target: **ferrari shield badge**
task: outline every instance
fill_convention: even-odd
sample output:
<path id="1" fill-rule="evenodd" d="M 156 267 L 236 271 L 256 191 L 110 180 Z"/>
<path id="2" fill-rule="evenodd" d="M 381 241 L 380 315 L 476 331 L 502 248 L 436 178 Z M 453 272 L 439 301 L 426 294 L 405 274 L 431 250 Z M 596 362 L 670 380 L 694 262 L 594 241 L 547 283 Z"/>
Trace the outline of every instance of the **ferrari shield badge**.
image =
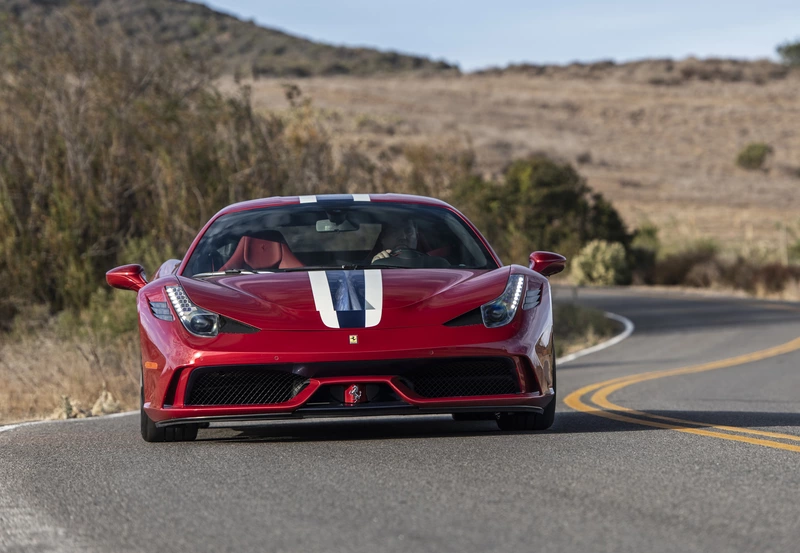
<path id="1" fill-rule="evenodd" d="M 352 345 L 358 344 L 358 335 L 350 335 L 349 338 L 349 343 Z"/>

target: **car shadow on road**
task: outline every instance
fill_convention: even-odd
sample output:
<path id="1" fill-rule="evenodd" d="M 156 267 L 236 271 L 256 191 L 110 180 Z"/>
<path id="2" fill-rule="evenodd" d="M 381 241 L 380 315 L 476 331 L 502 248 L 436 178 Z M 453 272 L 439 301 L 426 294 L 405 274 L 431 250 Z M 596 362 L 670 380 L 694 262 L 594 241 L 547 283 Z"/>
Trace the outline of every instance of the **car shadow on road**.
<path id="1" fill-rule="evenodd" d="M 265 442 L 296 442 L 448 438 L 482 437 L 489 439 L 511 435 L 544 436 L 556 434 L 575 434 L 644 431 L 663 431 L 668 429 L 615 420 L 588 413 L 570 412 L 557 413 L 554 425 L 548 431 L 532 432 L 501 432 L 493 421 L 456 422 L 448 416 L 392 417 L 364 419 L 322 419 L 273 422 L 262 426 L 242 427 L 231 429 L 210 429 L 201 431 L 197 441 L 240 442 L 244 443 Z M 723 425 L 745 429 L 756 429 L 793 434 L 800 438 L 800 413 L 721 411 L 652 411 L 647 414 L 694 422 L 696 425 L 673 425 L 685 427 L 704 428 Z M 656 420 L 661 423 L 671 425 L 668 421 Z"/>
<path id="2" fill-rule="evenodd" d="M 646 416 L 629 415 L 621 412 L 622 415 L 657 423 L 676 428 L 709 428 L 717 426 L 726 426 L 744 429 L 752 429 L 793 434 L 800 438 L 800 412 L 712 411 L 657 410 L 646 411 Z M 564 434 L 607 432 L 640 431 L 644 430 L 659 431 L 672 429 L 616 420 L 602 416 L 605 411 L 596 412 L 571 412 L 559 413 L 553 426 L 548 432 Z M 671 420 L 655 417 L 663 417 Z M 676 421 L 686 421 L 681 423 Z"/>

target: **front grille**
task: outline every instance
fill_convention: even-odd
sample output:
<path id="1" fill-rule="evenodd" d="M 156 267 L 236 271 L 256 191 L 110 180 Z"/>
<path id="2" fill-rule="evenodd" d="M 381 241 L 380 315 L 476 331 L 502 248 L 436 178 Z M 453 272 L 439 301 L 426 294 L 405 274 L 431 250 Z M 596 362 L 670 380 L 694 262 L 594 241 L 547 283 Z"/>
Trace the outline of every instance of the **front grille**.
<path id="1" fill-rule="evenodd" d="M 436 398 L 466 396 L 478 396 L 520 393 L 520 388 L 513 361 L 508 358 L 497 357 L 477 358 L 465 358 L 442 359 L 419 366 L 403 375 L 403 380 L 420 396 L 428 398 Z"/>
<path id="2" fill-rule="evenodd" d="M 282 403 L 290 400 L 302 390 L 306 383 L 306 379 L 293 373 L 253 367 L 215 367 L 195 369 L 190 376 L 186 394 L 186 405 L 257 405 Z"/>

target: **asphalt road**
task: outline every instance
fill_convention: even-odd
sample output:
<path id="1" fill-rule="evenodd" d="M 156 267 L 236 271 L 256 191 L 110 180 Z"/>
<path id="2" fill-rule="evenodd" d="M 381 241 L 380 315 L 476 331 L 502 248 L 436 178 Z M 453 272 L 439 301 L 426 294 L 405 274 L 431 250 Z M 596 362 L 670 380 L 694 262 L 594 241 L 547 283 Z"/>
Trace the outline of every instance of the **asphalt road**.
<path id="1" fill-rule="evenodd" d="M 800 305 L 623 291 L 581 292 L 578 301 L 619 313 L 635 322 L 636 332 L 622 343 L 559 367 L 559 409 L 553 429 L 544 433 L 500 433 L 492 422 L 465 423 L 438 417 L 282 422 L 261 429 L 202 431 L 198 442 L 183 444 L 146 444 L 139 438 L 137 416 L 37 425 L 0 433 L 0 551 L 348 551 L 540 551 L 635 552 L 800 551 Z"/>

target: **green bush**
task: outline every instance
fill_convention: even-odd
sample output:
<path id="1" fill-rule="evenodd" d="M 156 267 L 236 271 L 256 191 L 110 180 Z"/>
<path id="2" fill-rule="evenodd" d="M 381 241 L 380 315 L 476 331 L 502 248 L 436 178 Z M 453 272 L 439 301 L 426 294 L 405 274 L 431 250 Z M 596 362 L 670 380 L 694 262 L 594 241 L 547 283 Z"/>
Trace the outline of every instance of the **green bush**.
<path id="1" fill-rule="evenodd" d="M 685 250 L 665 256 L 657 261 L 653 273 L 653 279 L 646 284 L 669 285 L 686 285 L 687 277 L 696 266 L 711 262 L 717 257 L 718 247 L 713 241 L 700 241 L 691 245 Z"/>
<path id="2" fill-rule="evenodd" d="M 138 43 L 109 27 L 100 29 L 78 12 L 66 11 L 46 21 L 32 21 L 24 27 L 4 21 L 0 30 L 0 145 L 0 259 L 0 316 L 12 316 L 20 305 L 40 302 L 56 310 L 85 307 L 110 267 L 134 259 L 131 253 L 146 254 L 150 272 L 157 270 L 156 254 L 182 255 L 197 231 L 218 209 L 233 202 L 264 196 L 353 191 L 347 188 L 357 182 L 370 192 L 378 179 L 389 184 L 392 176 L 334 161 L 331 141 L 308 102 L 295 102 L 286 116 L 256 114 L 247 87 L 228 98 L 212 87 L 213 76 L 203 65 L 186 59 L 179 51 Z"/>
<path id="3" fill-rule="evenodd" d="M 602 195 L 593 193 L 584 180 L 570 164 L 557 162 L 541 154 L 513 162 L 506 169 L 502 183 L 488 182 L 477 176 L 462 179 L 454 184 L 451 198 L 479 227 L 504 259 L 513 263 L 527 264 L 528 255 L 534 250 L 553 250 L 570 257 L 577 253 L 586 242 L 597 239 L 628 245 L 629 236 L 620 215 Z"/>
<path id="4" fill-rule="evenodd" d="M 784 64 L 792 66 L 800 66 L 800 40 L 793 42 L 786 42 L 778 46 L 776 50 Z"/>
<path id="5" fill-rule="evenodd" d="M 750 143 L 738 154 L 736 162 L 738 166 L 748 170 L 756 170 L 762 168 L 768 156 L 773 153 L 773 149 L 770 145 L 763 143 Z"/>
<path id="6" fill-rule="evenodd" d="M 572 261 L 571 266 L 571 278 L 577 285 L 592 285 L 607 286 L 621 283 L 626 276 L 626 252 L 621 243 L 612 243 L 602 240 L 593 240 L 586 245 Z"/>

